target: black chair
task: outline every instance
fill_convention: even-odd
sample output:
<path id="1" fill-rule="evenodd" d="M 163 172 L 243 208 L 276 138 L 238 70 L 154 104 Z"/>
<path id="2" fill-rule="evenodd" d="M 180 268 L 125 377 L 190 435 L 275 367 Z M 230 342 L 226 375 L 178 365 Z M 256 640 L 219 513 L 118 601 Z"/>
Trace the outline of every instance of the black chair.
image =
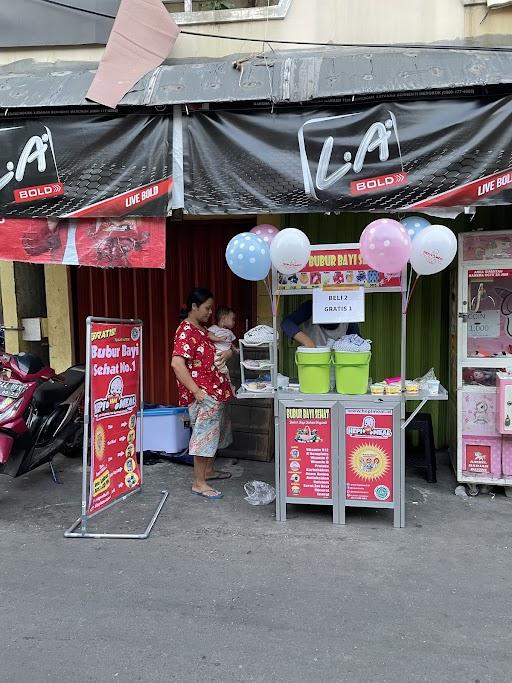
<path id="1" fill-rule="evenodd" d="M 412 451 L 406 447 L 406 454 L 410 453 L 416 455 L 421 455 L 423 462 L 421 466 L 426 469 L 426 480 L 430 483 L 437 483 L 436 470 L 436 454 L 432 421 L 430 413 L 418 413 L 406 428 L 406 438 L 415 432 L 418 433 L 420 444 L 420 451 Z M 405 416 L 408 420 L 410 413 Z"/>

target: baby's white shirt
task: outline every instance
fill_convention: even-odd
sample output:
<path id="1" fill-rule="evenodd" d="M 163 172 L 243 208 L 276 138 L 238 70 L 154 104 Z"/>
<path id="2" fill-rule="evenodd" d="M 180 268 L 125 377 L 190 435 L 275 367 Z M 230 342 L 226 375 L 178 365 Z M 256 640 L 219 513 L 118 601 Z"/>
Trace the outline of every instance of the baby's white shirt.
<path id="1" fill-rule="evenodd" d="M 229 351 L 233 342 L 235 341 L 236 337 L 232 331 L 226 328 L 223 328 L 217 325 L 213 325 L 207 330 L 215 336 L 221 338 L 226 341 L 219 342 L 215 342 L 215 346 L 218 353 L 222 352 Z"/>

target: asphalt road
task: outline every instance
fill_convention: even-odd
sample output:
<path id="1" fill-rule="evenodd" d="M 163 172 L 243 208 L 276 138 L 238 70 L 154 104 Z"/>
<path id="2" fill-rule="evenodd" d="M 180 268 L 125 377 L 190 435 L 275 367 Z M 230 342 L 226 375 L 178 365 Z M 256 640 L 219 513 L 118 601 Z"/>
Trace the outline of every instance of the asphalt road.
<path id="1" fill-rule="evenodd" d="M 150 538 L 143 541 L 64 539 L 63 532 L 79 514 L 80 467 L 76 461 L 58 460 L 64 484 L 56 486 L 44 468 L 16 481 L 0 478 L 0 682 L 179 681 L 408 682 L 492 683 L 511 680 L 512 501 L 501 494 L 465 500 L 453 496 L 454 479 L 446 464 L 440 468 L 440 484 L 430 485 L 414 473 L 408 478 L 407 529 L 394 531 L 389 512 L 350 511 L 346 527 L 333 527 L 328 509 L 292 508 L 286 524 L 275 523 L 273 506 L 253 508 L 243 500 L 243 483 L 252 477 L 272 480 L 273 466 L 249 462 L 233 467 L 234 478 L 222 486 L 226 499 L 214 502 L 191 496 L 188 487 L 189 468 L 165 463 L 146 468 L 146 492 L 95 519 L 95 527 L 104 531 L 141 531 L 156 506 L 161 488 L 169 488 L 171 495 Z"/>

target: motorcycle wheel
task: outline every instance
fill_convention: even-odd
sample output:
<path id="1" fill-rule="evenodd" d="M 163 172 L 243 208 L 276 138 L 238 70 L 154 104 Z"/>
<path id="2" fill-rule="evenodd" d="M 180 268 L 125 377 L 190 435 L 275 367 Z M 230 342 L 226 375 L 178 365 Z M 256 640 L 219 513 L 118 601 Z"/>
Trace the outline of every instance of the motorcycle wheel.
<path id="1" fill-rule="evenodd" d="M 64 445 L 61 450 L 62 455 L 68 458 L 78 458 L 82 456 L 83 440 L 83 424 L 81 423 L 77 427 L 70 439 Z"/>

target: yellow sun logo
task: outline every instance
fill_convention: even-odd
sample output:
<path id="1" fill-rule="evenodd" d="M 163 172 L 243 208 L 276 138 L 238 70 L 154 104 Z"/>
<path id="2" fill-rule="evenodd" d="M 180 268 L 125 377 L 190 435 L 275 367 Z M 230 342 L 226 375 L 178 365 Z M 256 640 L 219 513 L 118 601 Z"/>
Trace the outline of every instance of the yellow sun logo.
<path id="1" fill-rule="evenodd" d="M 349 462 L 352 470 L 357 476 L 364 480 L 370 481 L 379 479 L 389 471 L 390 465 L 388 454 L 382 448 L 375 444 L 367 444 L 358 447 L 352 451 Z"/>

